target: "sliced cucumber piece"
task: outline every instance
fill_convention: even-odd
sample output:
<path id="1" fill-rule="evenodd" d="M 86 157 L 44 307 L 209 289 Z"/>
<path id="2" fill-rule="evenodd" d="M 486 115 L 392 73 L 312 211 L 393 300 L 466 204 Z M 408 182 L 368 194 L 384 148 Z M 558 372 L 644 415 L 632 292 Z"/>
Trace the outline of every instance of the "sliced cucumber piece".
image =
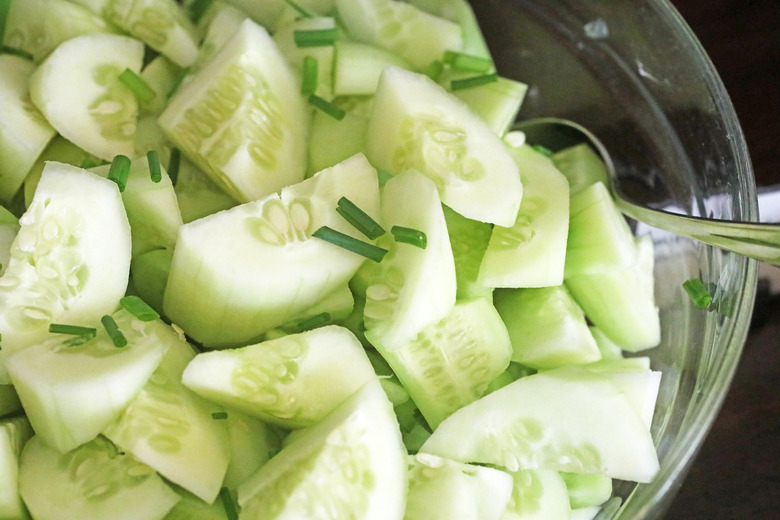
<path id="1" fill-rule="evenodd" d="M 10 260 L 11 248 L 20 228 L 19 219 L 2 206 L 0 206 L 0 277 L 4 273 Z"/>
<path id="2" fill-rule="evenodd" d="M 624 358 L 622 349 L 610 339 L 597 327 L 591 325 L 589 328 L 593 336 L 602 355 L 602 360 L 606 361 L 613 360 L 618 360 Z"/>
<path id="3" fill-rule="evenodd" d="M 459 24 L 461 28 L 463 41 L 461 52 L 472 55 L 490 59 L 491 56 L 483 36 L 482 31 L 470 5 L 467 0 L 410 0 L 411 4 L 434 15 L 450 20 Z"/>
<path id="4" fill-rule="evenodd" d="M 265 30 L 247 19 L 237 32 L 214 57 L 187 82 L 179 87 L 159 119 L 160 125 L 171 139 L 190 159 L 207 173 L 227 192 L 241 202 L 256 200 L 303 179 L 306 165 L 306 143 L 309 111 L 298 91 L 296 77 Z"/>
<path id="5" fill-rule="evenodd" d="M 534 368 L 554 368 L 574 364 L 584 364 L 601 360 L 601 354 L 589 330 L 583 313 L 564 286 L 556 287 L 533 288 L 514 290 L 497 290 L 494 296 L 496 308 L 507 327 L 513 348 L 512 361 Z"/>
<path id="6" fill-rule="evenodd" d="M 605 165 L 596 152 L 588 144 L 584 143 L 554 153 L 551 158 L 555 165 L 567 178 L 572 196 L 596 182 L 608 183 L 608 173 Z"/>
<path id="7" fill-rule="evenodd" d="M 360 41 L 374 45 L 398 55 L 409 62 L 418 70 L 425 70 L 429 64 L 443 56 L 446 50 L 460 51 L 463 44 L 461 30 L 458 24 L 425 12 L 407 3 L 388 0 L 336 0 L 335 4 L 340 18 L 353 38 Z"/>
<path id="8" fill-rule="evenodd" d="M 26 445 L 22 453 L 19 477 L 19 483 L 21 494 L 33 517 L 42 520 L 62 520 L 85 519 L 124 520 L 137 519 L 160 520 L 179 501 L 179 496 L 150 468 L 134 459 L 131 455 L 121 452 L 102 436 L 64 455 L 46 445 L 39 435 L 35 435 Z"/>
<path id="9" fill-rule="evenodd" d="M 522 195 L 522 185 L 516 164 L 499 138 L 481 119 L 470 112 L 465 105 L 425 76 L 394 67 L 384 69 L 375 98 L 367 135 L 367 154 L 372 163 L 392 174 L 397 174 L 410 169 L 417 169 L 435 182 L 443 202 L 466 217 L 507 227 L 513 225 L 516 219 Z"/>
<path id="10" fill-rule="evenodd" d="M 223 210 L 229 209 L 237 205 L 237 202 L 214 183 L 211 178 L 186 158 L 181 157 L 178 178 L 174 188 L 182 217 L 183 222 L 187 223 Z"/>
<path id="11" fill-rule="evenodd" d="M 21 227 L 11 250 L 11 258 L 6 271 L 0 280 L 0 330 L 3 348 L 0 352 L 0 383 L 9 381 L 2 368 L 2 360 L 15 351 L 46 339 L 51 321 L 92 327 L 101 315 L 113 312 L 127 285 L 130 256 L 130 228 L 116 184 L 84 170 L 59 163 L 49 162 L 45 169 L 30 207 L 20 220 Z"/>
<path id="12" fill-rule="evenodd" d="M 335 519 L 348 518 L 356 520 L 399 520 L 403 517 L 407 480 L 406 452 L 401 442 L 400 432 L 391 406 L 378 382 L 372 381 L 352 396 L 324 420 L 300 434 L 239 488 L 239 503 L 242 507 L 240 519 L 264 518 L 268 520 L 318 517 Z"/>
<path id="13" fill-rule="evenodd" d="M 513 487 L 509 505 L 501 520 L 570 520 L 571 508 L 565 482 L 557 471 L 547 470 L 520 470 L 512 473 L 513 481 Z"/>
<path id="14" fill-rule="evenodd" d="M 382 192 L 381 222 L 386 230 L 399 226 L 421 231 L 428 240 L 424 249 L 414 245 L 392 241 L 390 232 L 379 239 L 390 251 L 381 263 L 366 264 L 363 273 L 367 280 L 366 301 L 364 312 L 367 339 L 375 346 L 379 346 L 387 352 L 403 348 L 425 328 L 442 320 L 451 312 L 455 302 L 456 286 L 455 267 L 439 196 L 433 182 L 414 170 L 398 175 L 387 181 Z"/>
<path id="15" fill-rule="evenodd" d="M 152 307 L 159 313 L 163 315 L 163 305 L 164 293 L 173 257 L 173 250 L 164 248 L 149 251 L 135 256 L 131 262 L 131 288 L 138 296 Z"/>
<path id="16" fill-rule="evenodd" d="M 337 288 L 311 307 L 294 316 L 285 323 L 281 324 L 279 328 L 288 333 L 297 333 L 326 325 L 329 325 L 347 318 L 352 312 L 354 308 L 354 298 L 347 283 L 342 286 Z"/>
<path id="17" fill-rule="evenodd" d="M 584 474 L 561 472 L 560 475 L 563 479 L 566 485 L 568 497 L 572 508 L 576 509 L 580 508 L 598 506 L 607 501 L 612 495 L 613 490 L 612 479 L 602 474 Z"/>
<path id="18" fill-rule="evenodd" d="M 159 115 L 164 109 L 167 104 L 169 96 L 177 86 L 182 69 L 163 55 L 159 55 L 146 65 L 141 72 L 140 76 L 155 93 L 154 98 L 150 101 L 140 103 L 140 109 L 143 114 Z"/>
<path id="19" fill-rule="evenodd" d="M 182 489 L 174 489 L 179 495 L 180 499 L 172 509 L 168 513 L 163 520 L 226 520 L 226 513 L 223 503 L 219 500 L 214 501 L 214 503 L 210 504 L 191 494 Z"/>
<path id="20" fill-rule="evenodd" d="M 168 346 L 160 342 L 154 329 L 163 325 L 159 322 L 141 322 L 125 311 L 120 310 L 112 315 L 127 341 L 126 347 L 118 348 L 99 323 L 91 324 L 100 328 L 93 339 L 74 345 L 74 337 L 64 339 L 58 335 L 49 340 L 20 351 L 7 360 L 7 370 L 36 433 L 50 446 L 64 453 L 90 441 L 119 416 L 144 385 L 159 363 Z"/>
<path id="21" fill-rule="evenodd" d="M 495 464 L 513 471 L 520 469 L 548 469 L 580 473 L 603 473 L 610 477 L 645 483 L 651 480 L 659 469 L 658 460 L 649 431 L 626 398 L 606 377 L 585 370 L 570 367 L 524 377 L 488 395 L 456 412 L 443 422 L 420 450 L 459 461 Z"/>
<path id="22" fill-rule="evenodd" d="M 198 50 L 194 27 L 182 9 L 176 4 L 175 0 L 109 0 L 103 10 L 105 18 L 180 66 L 185 67 L 192 65 L 196 61 Z"/>
<path id="23" fill-rule="evenodd" d="M 151 467 L 164 477 L 209 503 L 215 500 L 221 487 L 230 460 L 230 447 L 226 423 L 211 416 L 221 408 L 206 402 L 183 386 L 181 380 L 185 367 L 196 356 L 191 346 L 170 327 L 160 321 L 143 323 L 148 339 L 168 349 L 159 365 L 135 398 L 131 401 L 118 418 L 103 430 L 103 434 L 119 447 Z"/>
<path id="24" fill-rule="evenodd" d="M 30 85 L 31 99 L 53 127 L 64 137 L 85 150 L 104 160 L 111 161 L 115 155 L 120 154 L 132 157 L 134 153 L 133 138 L 135 133 L 138 104 L 132 91 L 116 79 L 127 68 L 136 73 L 140 72 L 143 56 L 143 45 L 140 41 L 124 36 L 96 33 L 76 37 L 67 41 L 56 48 L 32 75 Z"/>
<path id="25" fill-rule="evenodd" d="M 12 384 L 0 384 L 0 417 L 4 417 L 13 414 L 22 409 L 22 405 Z"/>
<path id="26" fill-rule="evenodd" d="M 198 355 L 188 366 L 183 375 L 183 383 L 198 394 L 214 402 L 287 428 L 310 426 L 318 422 L 368 381 L 376 377 L 359 341 L 346 329 L 336 326 L 327 326 L 298 334 L 290 335 L 238 349 L 209 352 Z"/>
<path id="27" fill-rule="evenodd" d="M 316 110 L 312 117 L 310 132 L 310 143 L 308 149 L 309 162 L 307 173 L 312 174 L 334 165 L 356 154 L 365 152 L 366 132 L 368 125 L 368 118 L 358 114 L 348 113 L 340 121 L 322 111 Z"/>
<path id="28" fill-rule="evenodd" d="M 444 214 L 455 263 L 457 286 L 457 299 L 461 300 L 481 296 L 492 296 L 493 288 L 479 283 L 478 278 L 480 267 L 494 227 L 486 223 L 468 219 L 448 207 L 443 206 Z"/>
<path id="29" fill-rule="evenodd" d="M 28 94 L 29 79 L 35 68 L 34 64 L 20 57 L 4 54 L 0 56 L 0 204 L 8 204 L 22 185 L 27 174 L 56 132 L 30 101 Z"/>
<path id="30" fill-rule="evenodd" d="M 323 226 L 366 239 L 336 212 L 337 202 L 343 195 L 371 215 L 377 216 L 379 202 L 376 172 L 361 154 L 263 200 L 243 205 L 182 226 L 176 247 L 164 299 L 164 309 L 168 317 L 195 339 L 209 346 L 235 346 L 256 341 L 267 330 L 283 323 L 296 314 L 310 307 L 335 289 L 346 284 L 363 262 L 363 257 L 312 236 L 313 232 Z"/>
<path id="31" fill-rule="evenodd" d="M 413 69 L 404 59 L 397 55 L 374 46 L 357 42 L 345 40 L 340 40 L 335 43 L 335 57 L 333 79 L 333 88 L 335 96 L 362 95 L 373 95 L 376 91 L 382 71 L 389 66 L 394 66 L 406 69 Z"/>
<path id="32" fill-rule="evenodd" d="M 278 48 L 298 77 L 302 77 L 304 60 L 307 56 L 314 58 L 317 62 L 317 87 L 315 93 L 322 98 L 329 99 L 333 98 L 333 79 L 334 45 L 328 45 L 313 47 L 297 47 L 294 37 L 296 31 L 304 31 L 327 30 L 336 28 L 335 20 L 330 17 L 313 17 L 296 20 L 279 28 L 273 35 L 273 39 Z"/>
<path id="33" fill-rule="evenodd" d="M 512 346 L 505 326 L 496 310 L 487 298 L 476 298 L 456 303 L 451 313 L 441 321 L 422 330 L 411 342 L 399 349 L 389 352 L 379 348 L 380 352 L 395 372 L 431 427 L 435 429 L 445 418 L 458 409 L 476 400 L 485 394 L 489 383 L 506 369 L 512 355 Z"/>
<path id="34" fill-rule="evenodd" d="M 20 455 L 25 444 L 32 436 L 34 432 L 28 420 L 24 416 L 0 420 L 0 518 L 7 520 L 26 520 L 30 517 L 19 493 L 19 484 L 18 480 Z"/>
<path id="35" fill-rule="evenodd" d="M 597 506 L 593 506 L 591 507 L 586 507 L 582 508 L 572 509 L 571 513 L 570 520 L 596 520 L 602 508 Z"/>
<path id="36" fill-rule="evenodd" d="M 229 436 L 231 456 L 229 465 L 224 480 L 223 485 L 234 492 L 274 455 L 281 450 L 281 438 L 276 429 L 255 418 L 232 409 L 227 412 L 226 424 Z"/>
<path id="37" fill-rule="evenodd" d="M 465 464 L 428 454 L 420 454 L 409 458 L 409 489 L 404 520 L 500 520 L 507 507 L 512 489 L 512 477 L 506 473 L 496 469 Z"/>
<path id="38" fill-rule="evenodd" d="M 549 159 L 529 146 L 525 145 L 518 148 L 509 147 L 510 152 L 518 167 L 523 186 L 523 197 L 515 223 L 508 227 L 495 226 L 480 267 L 478 283 L 493 287 L 541 287 L 558 286 L 563 283 L 569 220 L 569 193 L 565 177 L 557 170 Z"/>
<path id="39" fill-rule="evenodd" d="M 240 9 L 224 2 L 213 2 L 210 9 L 198 25 L 207 21 L 208 25 L 200 45 L 198 59 L 195 65 L 195 70 L 209 61 L 230 39 L 240 28 L 241 25 L 248 17 L 246 13 Z"/>
<path id="40" fill-rule="evenodd" d="M 482 118 L 498 136 L 503 136 L 508 132 L 515 121 L 521 105 L 528 90 L 529 85 L 499 76 L 497 81 L 472 88 L 456 90 L 452 93 L 467 105 L 472 112 Z"/>

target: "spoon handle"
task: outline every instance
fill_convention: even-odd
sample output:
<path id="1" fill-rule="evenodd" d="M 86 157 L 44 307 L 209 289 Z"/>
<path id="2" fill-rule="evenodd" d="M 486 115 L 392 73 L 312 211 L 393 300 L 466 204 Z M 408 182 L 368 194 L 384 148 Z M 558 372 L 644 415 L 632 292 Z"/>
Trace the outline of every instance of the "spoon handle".
<path id="1" fill-rule="evenodd" d="M 749 257 L 775 265 L 780 267 L 780 224 L 726 221 L 696 217 L 673 213 L 662 210 L 649 208 L 634 204 L 622 198 L 617 198 L 615 202 L 621 211 L 627 216 L 657 228 Z"/>

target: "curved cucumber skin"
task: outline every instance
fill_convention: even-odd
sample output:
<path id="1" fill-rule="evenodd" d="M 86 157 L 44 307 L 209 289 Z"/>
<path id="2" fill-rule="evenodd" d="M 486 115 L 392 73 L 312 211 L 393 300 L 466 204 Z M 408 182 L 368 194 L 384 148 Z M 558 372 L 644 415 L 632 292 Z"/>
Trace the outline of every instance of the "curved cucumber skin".
<path id="1" fill-rule="evenodd" d="M 19 480 L 21 494 L 35 520 L 65 520 L 95 518 L 110 520 L 132 520 L 137 519 L 160 520 L 179 501 L 179 496 L 150 468 L 134 459 L 132 455 L 121 453 L 106 438 L 100 437 L 70 452 L 62 454 L 47 445 L 37 434 L 26 445 L 22 453 Z"/>
<path id="2" fill-rule="evenodd" d="M 420 450 L 461 461 L 496 464 L 512 471 L 519 469 L 547 469 L 583 473 L 603 473 L 610 477 L 644 483 L 650 481 L 660 468 L 649 430 L 622 393 L 605 376 L 570 367 L 524 377 L 459 410 L 445 420 Z"/>
<path id="3" fill-rule="evenodd" d="M 29 516 L 19 494 L 18 476 L 20 455 L 25 444 L 34 433 L 28 420 L 23 415 L 13 418 L 0 420 L 0 518 L 7 520 L 27 520 Z"/>
<path id="4" fill-rule="evenodd" d="M 457 300 L 463 300 L 481 296 L 490 296 L 493 292 L 493 288 L 478 283 L 478 277 L 481 263 L 491 237 L 493 226 L 486 223 L 468 219 L 446 206 L 443 206 L 444 214 L 455 263 L 457 286 Z"/>
<path id="5" fill-rule="evenodd" d="M 505 513 L 500 520 L 570 520 L 571 510 L 565 481 L 557 471 L 547 470 L 520 470 L 512 473 L 513 481 L 512 495 Z"/>
<path id="6" fill-rule="evenodd" d="M 375 376 L 373 369 L 359 341 L 347 329 L 337 326 L 327 326 L 298 334 L 289 335 L 238 349 L 217 351 L 199 354 L 188 366 L 182 378 L 185 385 L 208 400 L 287 428 L 296 428 L 314 425 Z"/>
<path id="7" fill-rule="evenodd" d="M 103 434 L 118 446 L 154 469 L 161 475 L 209 503 L 216 499 L 228 467 L 230 456 L 230 447 L 226 422 L 213 419 L 211 414 L 222 409 L 205 401 L 182 385 L 181 380 L 185 366 L 196 356 L 192 347 L 169 326 L 159 321 L 146 323 L 150 336 L 156 342 L 167 347 L 167 351 L 154 372 L 143 387 L 115 421 L 103 430 Z"/>
<path id="8" fill-rule="evenodd" d="M 427 236 L 427 245 L 425 249 L 408 244 L 392 241 L 389 233 L 379 240 L 390 250 L 381 263 L 366 264 L 363 269 L 368 282 L 364 312 L 367 339 L 374 345 L 388 351 L 393 351 L 405 346 L 426 327 L 439 322 L 451 312 L 455 302 L 456 288 L 455 266 L 440 200 L 434 183 L 415 170 L 398 175 L 387 181 L 382 192 L 381 222 L 386 230 L 400 226 L 422 231 Z"/>
<path id="9" fill-rule="evenodd" d="M 416 169 L 434 181 L 439 191 L 442 202 L 467 218 L 509 227 L 515 223 L 523 192 L 522 184 L 517 166 L 499 137 L 480 118 L 469 111 L 465 104 L 425 76 L 395 67 L 388 67 L 383 71 L 376 94 L 367 134 L 366 151 L 371 163 L 395 175 L 409 169 Z"/>
<path id="10" fill-rule="evenodd" d="M 410 0 L 411 4 L 434 15 L 450 20 L 459 24 L 461 28 L 463 41 L 461 52 L 471 55 L 492 59 L 475 15 L 467 0 Z"/>
<path id="11" fill-rule="evenodd" d="M 554 166 L 550 160 L 527 145 L 517 148 L 508 148 L 518 167 L 523 185 L 523 197 L 515 223 L 508 227 L 495 226 L 481 264 L 477 283 L 492 287 L 535 287 L 558 286 L 563 283 L 569 220 L 569 194 L 566 179 Z"/>
<path id="12" fill-rule="evenodd" d="M 214 57 L 187 82 L 179 87 L 157 121 L 174 144 L 228 193 L 241 202 L 257 200 L 303 179 L 306 166 L 306 145 L 309 110 L 300 94 L 296 77 L 266 31 L 250 20 L 245 20 L 237 32 Z"/>
<path id="13" fill-rule="evenodd" d="M 50 161 L 46 167 L 31 205 L 20 221 L 21 227 L 11 250 L 11 259 L 6 271 L 0 280 L 0 330 L 4 347 L 0 351 L 0 383 L 8 381 L 3 369 L 3 360 L 15 351 L 48 338 L 48 325 L 53 322 L 92 326 L 103 315 L 113 311 L 126 290 L 129 270 L 131 241 L 129 224 L 116 184 L 79 168 Z"/>
<path id="14" fill-rule="evenodd" d="M 237 202 L 214 183 L 211 178 L 185 157 L 181 157 L 178 179 L 174 187 L 183 222 L 188 223 L 198 219 L 236 206 Z"/>
<path id="15" fill-rule="evenodd" d="M 401 441 L 401 435 L 392 407 L 378 381 L 374 379 L 350 397 L 328 416 L 313 427 L 299 432 L 284 448 L 239 488 L 238 494 L 242 520 L 257 518 L 287 520 L 303 518 L 351 518 L 357 520 L 399 520 L 403 519 L 407 479 L 406 452 Z"/>
<path id="16" fill-rule="evenodd" d="M 275 195 L 216 214 L 182 226 L 175 250 L 163 304 L 166 315 L 196 340 L 210 347 L 244 346 L 258 340 L 264 332 L 283 323 L 298 313 L 310 307 L 334 290 L 346 284 L 364 261 L 363 257 L 310 235 L 324 225 L 358 238 L 366 239 L 334 210 L 343 195 L 371 215 L 377 217 L 379 202 L 377 174 L 362 155 L 357 155 Z"/>
<path id="17" fill-rule="evenodd" d="M 96 33 L 76 37 L 65 42 L 54 50 L 32 75 L 30 83 L 30 95 L 33 102 L 59 134 L 85 150 L 107 161 L 111 161 L 115 155 L 121 154 L 134 157 L 133 139 L 135 132 L 138 103 L 131 90 L 116 79 L 127 67 L 136 73 L 140 72 L 143 58 L 143 43 L 130 37 L 108 34 Z"/>
<path id="18" fill-rule="evenodd" d="M 56 132 L 31 103 L 28 96 L 28 88 L 29 80 L 35 68 L 34 64 L 20 57 L 9 55 L 0 55 L 0 204 L 8 204 L 21 186 L 27 174 Z"/>

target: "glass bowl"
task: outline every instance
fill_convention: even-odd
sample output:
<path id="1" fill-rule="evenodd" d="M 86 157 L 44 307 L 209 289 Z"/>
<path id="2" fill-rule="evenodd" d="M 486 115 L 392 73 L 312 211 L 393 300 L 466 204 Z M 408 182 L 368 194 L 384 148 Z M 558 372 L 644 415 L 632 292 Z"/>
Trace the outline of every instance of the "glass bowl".
<path id="1" fill-rule="evenodd" d="M 740 220 L 758 220 L 754 178 L 746 146 L 734 109 L 715 70 L 695 36 L 672 5 L 664 0 L 612 0 L 599 2 L 576 0 L 471 0 L 500 74 L 530 85 L 519 118 L 553 116 L 569 118 L 591 129 L 608 147 L 622 182 L 637 200 L 688 214 Z M 635 223 L 637 233 L 651 233 L 656 250 L 656 297 L 662 319 L 662 344 L 641 354 L 650 356 L 655 369 L 664 372 L 652 430 L 662 467 L 654 482 L 646 485 L 616 483 L 615 491 L 623 500 L 621 507 L 602 510 L 598 519 L 661 519 L 676 494 L 695 455 L 716 416 L 732 380 L 749 327 L 756 290 L 756 262 Z M 718 312 L 708 312 L 694 307 L 680 285 L 690 277 L 716 283 L 727 304 Z"/>

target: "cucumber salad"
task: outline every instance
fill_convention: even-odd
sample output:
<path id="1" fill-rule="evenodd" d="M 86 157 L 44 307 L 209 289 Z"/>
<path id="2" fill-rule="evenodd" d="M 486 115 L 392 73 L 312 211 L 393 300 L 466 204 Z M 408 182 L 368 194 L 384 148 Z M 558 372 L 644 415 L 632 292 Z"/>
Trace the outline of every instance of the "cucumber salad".
<path id="1" fill-rule="evenodd" d="M 660 467 L 650 430 L 661 376 L 640 352 L 660 343 L 659 318 L 653 295 L 653 242 L 633 235 L 605 189 L 605 166 L 586 145 L 551 151 L 511 129 L 528 87 L 497 72 L 467 0 L 0 0 L 0 519 L 483 520 L 584 520 L 619 507 L 612 481 L 651 482 Z"/>

